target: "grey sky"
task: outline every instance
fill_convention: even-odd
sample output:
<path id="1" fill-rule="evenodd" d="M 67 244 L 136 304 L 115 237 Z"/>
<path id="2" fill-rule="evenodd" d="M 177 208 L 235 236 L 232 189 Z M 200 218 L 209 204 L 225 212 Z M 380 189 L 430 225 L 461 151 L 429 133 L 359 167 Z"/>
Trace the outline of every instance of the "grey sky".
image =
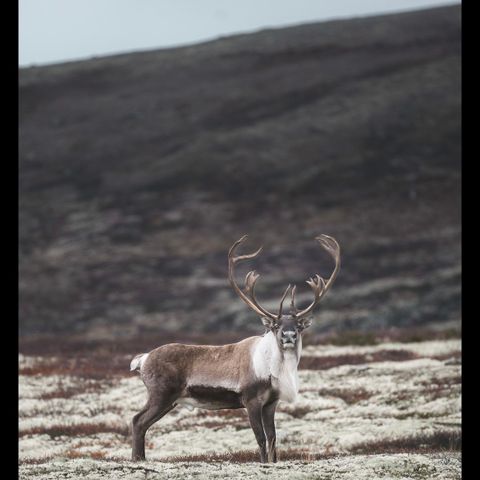
<path id="1" fill-rule="evenodd" d="M 457 1 L 423 0 L 206 0 L 19 0 L 19 62 L 21 66 L 46 64 L 118 53 L 168 47 L 194 43 L 236 33 L 250 32 L 269 27 L 278 27 L 337 18 L 368 15 L 461 3 Z"/>

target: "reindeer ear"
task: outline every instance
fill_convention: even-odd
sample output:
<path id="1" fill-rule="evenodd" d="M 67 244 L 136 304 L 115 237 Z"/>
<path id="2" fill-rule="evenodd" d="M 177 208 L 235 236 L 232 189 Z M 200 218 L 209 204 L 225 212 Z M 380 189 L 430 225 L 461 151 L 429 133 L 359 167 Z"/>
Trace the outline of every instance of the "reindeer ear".
<path id="1" fill-rule="evenodd" d="M 272 320 L 270 318 L 266 317 L 261 317 L 262 322 L 264 326 L 269 328 L 271 326 Z"/>
<path id="2" fill-rule="evenodd" d="M 304 318 L 297 320 L 297 324 L 300 329 L 303 330 L 311 326 L 313 319 L 312 317 L 307 317 L 305 318 Z"/>
<path id="3" fill-rule="evenodd" d="M 278 328 L 279 324 L 278 326 L 277 320 L 269 318 L 270 317 L 261 317 L 262 322 L 265 327 L 269 329 L 274 329 Z"/>

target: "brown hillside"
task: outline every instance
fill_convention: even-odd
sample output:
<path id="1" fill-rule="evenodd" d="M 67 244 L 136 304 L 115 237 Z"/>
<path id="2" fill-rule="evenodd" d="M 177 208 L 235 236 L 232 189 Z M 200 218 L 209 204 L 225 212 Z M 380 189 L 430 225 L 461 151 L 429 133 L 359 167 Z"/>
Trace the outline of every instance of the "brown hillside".
<path id="1" fill-rule="evenodd" d="M 318 272 L 326 277 L 333 266 L 312 239 L 320 232 L 335 236 L 343 247 L 342 272 L 316 314 L 316 332 L 347 328 L 371 329 L 393 326 L 453 325 L 460 322 L 460 8 L 455 6 L 391 15 L 312 24 L 231 37 L 188 47 L 131 54 L 20 70 L 20 325 L 22 334 L 72 332 L 109 337 L 178 329 L 193 331 L 262 330 L 256 318 L 229 288 L 226 278 L 226 251 L 244 233 L 251 234 L 246 249 L 265 244 L 265 251 L 252 268 L 259 270 L 258 295 L 267 307 L 275 308 L 286 283 L 298 283 L 301 305 L 311 299 L 304 280 Z"/>

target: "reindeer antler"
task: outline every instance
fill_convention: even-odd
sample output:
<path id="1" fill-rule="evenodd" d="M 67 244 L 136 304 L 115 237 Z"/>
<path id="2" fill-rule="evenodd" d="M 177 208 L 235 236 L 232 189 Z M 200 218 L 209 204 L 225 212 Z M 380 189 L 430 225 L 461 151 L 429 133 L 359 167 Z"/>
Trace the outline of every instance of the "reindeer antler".
<path id="1" fill-rule="evenodd" d="M 337 241 L 332 237 L 323 234 L 315 238 L 327 252 L 331 255 L 335 262 L 335 267 L 329 279 L 326 281 L 317 274 L 314 278 L 310 278 L 306 283 L 311 287 L 314 293 L 314 301 L 305 309 L 295 313 L 296 317 L 299 318 L 303 317 L 310 313 L 323 297 L 331 286 L 337 275 L 340 267 L 340 247 Z M 294 292 L 292 292 L 292 310 L 294 307 Z"/>
<path id="2" fill-rule="evenodd" d="M 233 288 L 243 301 L 258 314 L 263 317 L 267 317 L 273 320 L 279 320 L 282 314 L 283 304 L 290 288 L 290 284 L 287 288 L 281 300 L 280 305 L 279 313 L 274 315 L 259 304 L 255 296 L 255 284 L 260 275 L 253 271 L 248 272 L 245 279 L 245 287 L 244 291 L 236 284 L 234 277 L 234 268 L 237 263 L 246 260 L 256 258 L 262 250 L 261 246 L 256 252 L 249 254 L 234 256 L 235 249 L 249 236 L 245 235 L 235 242 L 230 249 L 228 255 L 228 261 L 229 265 L 228 270 L 228 278 Z"/>
<path id="3" fill-rule="evenodd" d="M 260 305 L 255 296 L 255 285 L 260 275 L 253 270 L 247 273 L 245 280 L 245 287 L 243 291 L 234 280 L 234 267 L 239 262 L 256 258 L 261 252 L 263 247 L 261 247 L 254 253 L 234 256 L 235 250 L 247 238 L 246 234 L 232 245 L 228 253 L 228 278 L 233 288 L 243 301 L 259 315 L 265 317 L 278 321 L 282 316 L 284 301 L 291 289 L 291 285 L 288 286 L 283 295 L 281 300 L 278 314 L 276 315 L 270 312 Z M 295 305 L 295 300 L 296 286 L 294 286 L 291 292 L 291 302 L 290 313 L 299 319 L 311 312 L 328 290 L 333 282 L 340 268 L 340 248 L 336 240 L 332 237 L 325 235 L 321 235 L 315 238 L 328 252 L 335 261 L 335 267 L 333 272 L 327 281 L 317 274 L 314 278 L 310 278 L 306 283 L 311 287 L 314 293 L 314 301 L 305 309 L 297 312 Z"/>

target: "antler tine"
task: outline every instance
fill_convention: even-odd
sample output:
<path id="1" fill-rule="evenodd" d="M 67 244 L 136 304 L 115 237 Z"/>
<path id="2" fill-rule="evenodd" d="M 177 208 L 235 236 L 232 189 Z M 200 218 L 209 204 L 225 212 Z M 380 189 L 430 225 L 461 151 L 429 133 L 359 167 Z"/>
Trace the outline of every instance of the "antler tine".
<path id="1" fill-rule="evenodd" d="M 245 235 L 235 242 L 229 250 L 228 255 L 228 276 L 231 286 L 244 302 L 258 314 L 272 319 L 276 319 L 276 315 L 275 315 L 264 308 L 257 302 L 254 291 L 255 283 L 259 276 L 254 270 L 248 273 L 245 279 L 245 292 L 241 290 L 235 281 L 234 276 L 234 265 L 240 261 L 252 259 L 258 256 L 263 247 L 261 247 L 254 253 L 235 256 L 234 255 L 236 248 L 248 237 Z"/>
<path id="2" fill-rule="evenodd" d="M 283 303 L 291 287 L 291 285 L 289 284 L 284 293 L 280 302 L 279 312 L 278 313 L 277 318 L 280 319 L 282 315 L 283 305 Z"/>
<path id="3" fill-rule="evenodd" d="M 297 311 L 295 304 L 296 285 L 294 285 L 292 290 L 291 293 L 291 297 L 290 310 L 292 315 L 296 315 Z"/>
<path id="4" fill-rule="evenodd" d="M 233 257 L 232 256 L 234 252 L 238 246 L 239 245 L 244 242 L 245 239 L 248 238 L 248 235 L 244 235 L 238 240 L 233 244 L 228 253 L 228 258 L 232 260 L 234 264 L 235 263 L 244 260 L 252 259 L 258 256 L 264 247 L 262 246 L 256 251 L 250 254 L 246 254 Z"/>
<path id="5" fill-rule="evenodd" d="M 327 251 L 332 257 L 335 262 L 335 266 L 334 270 L 326 283 L 324 291 L 322 294 L 322 297 L 324 295 L 333 283 L 337 275 L 340 268 L 340 247 L 337 241 L 333 237 L 323 234 L 315 238 Z"/>
<path id="6" fill-rule="evenodd" d="M 314 301 L 305 309 L 297 313 L 297 317 L 301 317 L 310 313 L 326 293 L 331 286 L 337 275 L 340 267 L 340 247 L 337 241 L 332 237 L 322 234 L 315 238 L 330 255 L 335 260 L 335 267 L 329 279 L 326 281 L 316 273 L 315 278 L 310 278 L 306 283 L 311 287 L 314 292 Z"/>
<path id="7" fill-rule="evenodd" d="M 259 305 L 255 295 L 255 286 L 257 279 L 261 276 L 255 272 L 257 271 L 251 271 L 247 273 L 245 280 L 245 291 L 246 295 L 250 297 L 254 302 L 257 305 Z"/>
<path id="8" fill-rule="evenodd" d="M 252 271 L 248 272 L 245 278 L 245 291 L 246 293 L 253 292 L 255 285 L 256 282 L 260 275 L 256 273 L 255 269 Z"/>
<path id="9" fill-rule="evenodd" d="M 305 282 L 311 287 L 314 292 L 315 298 L 317 302 L 325 290 L 326 283 L 325 285 L 325 280 L 317 274 L 314 278 L 309 278 L 311 279 Z"/>

